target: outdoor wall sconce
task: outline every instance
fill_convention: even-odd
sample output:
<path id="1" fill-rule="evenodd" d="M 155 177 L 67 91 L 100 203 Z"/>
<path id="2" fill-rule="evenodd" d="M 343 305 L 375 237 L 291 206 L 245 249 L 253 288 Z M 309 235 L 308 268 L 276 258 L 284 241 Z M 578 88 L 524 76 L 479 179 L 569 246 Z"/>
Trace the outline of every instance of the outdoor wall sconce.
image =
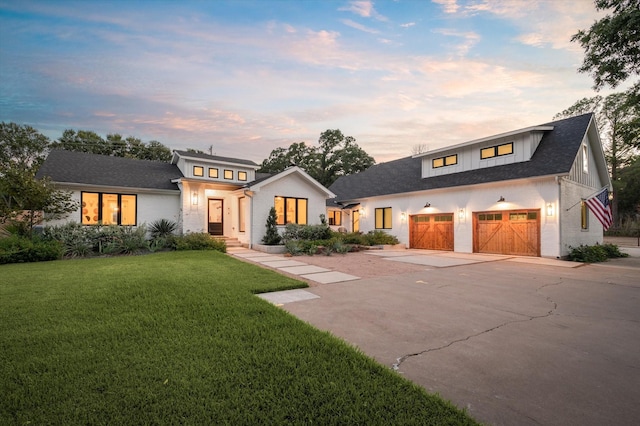
<path id="1" fill-rule="evenodd" d="M 497 202 L 505 202 L 505 198 L 502 196 L 501 195 Z"/>
<path id="2" fill-rule="evenodd" d="M 554 204 L 552 203 L 547 203 L 546 208 L 546 216 L 551 217 L 549 216 L 554 216 Z"/>
<path id="3" fill-rule="evenodd" d="M 458 214 L 459 221 L 460 220 L 464 220 L 465 216 L 465 212 L 464 209 L 459 209 Z"/>
<path id="4" fill-rule="evenodd" d="M 405 222 L 407 217 L 407 213 L 405 212 L 401 212 L 401 218 L 402 222 Z"/>
<path id="5" fill-rule="evenodd" d="M 365 212 L 364 208 L 359 209 L 359 212 L 360 216 L 364 217 L 365 216 Z"/>
<path id="6" fill-rule="evenodd" d="M 427 208 L 431 206 L 432 205 L 428 202 L 426 202 L 426 205 L 425 203 L 424 208 Z"/>
<path id="7" fill-rule="evenodd" d="M 198 194 L 195 190 L 192 194 L 192 205 L 198 205 Z"/>

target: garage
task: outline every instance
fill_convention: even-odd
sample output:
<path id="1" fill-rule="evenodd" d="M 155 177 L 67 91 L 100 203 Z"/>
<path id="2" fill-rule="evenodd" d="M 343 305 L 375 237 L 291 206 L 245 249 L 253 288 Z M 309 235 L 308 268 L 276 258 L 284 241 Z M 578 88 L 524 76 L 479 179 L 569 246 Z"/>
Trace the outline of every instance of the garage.
<path id="1" fill-rule="evenodd" d="M 479 253 L 485 253 L 530 256 L 540 256 L 540 209 L 533 210 L 514 210 L 487 212 L 477 212 L 473 214 L 474 228 L 473 242 L 474 252 Z"/>
<path id="2" fill-rule="evenodd" d="M 425 214 L 410 216 L 410 248 L 454 251 L 453 217 L 453 213 L 444 213 L 442 214 L 433 214 L 429 215 Z"/>

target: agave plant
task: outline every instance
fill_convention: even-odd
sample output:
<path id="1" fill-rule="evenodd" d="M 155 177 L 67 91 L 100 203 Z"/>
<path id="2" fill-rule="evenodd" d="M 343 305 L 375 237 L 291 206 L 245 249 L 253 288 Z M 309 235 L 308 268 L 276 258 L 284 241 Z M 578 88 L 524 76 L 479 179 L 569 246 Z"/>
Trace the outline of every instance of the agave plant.
<path id="1" fill-rule="evenodd" d="M 152 239 L 163 238 L 170 237 L 168 236 L 172 235 L 177 228 L 177 223 L 173 221 L 165 219 L 160 219 L 152 222 L 149 228 L 150 235 Z"/>

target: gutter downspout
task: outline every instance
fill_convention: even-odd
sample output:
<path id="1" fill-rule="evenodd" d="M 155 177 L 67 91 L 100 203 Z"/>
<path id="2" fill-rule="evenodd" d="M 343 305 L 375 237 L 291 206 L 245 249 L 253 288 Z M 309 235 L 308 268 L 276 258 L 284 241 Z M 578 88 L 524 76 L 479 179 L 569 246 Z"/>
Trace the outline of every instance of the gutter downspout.
<path id="1" fill-rule="evenodd" d="M 561 183 L 562 176 L 555 176 L 555 180 L 558 186 L 557 196 L 558 200 L 557 216 L 558 224 L 558 235 L 559 239 L 558 244 L 558 249 L 559 249 L 557 258 L 560 259 L 562 258 L 563 231 L 562 222 L 563 211 L 562 198 Z"/>
<path id="2" fill-rule="evenodd" d="M 254 210 L 253 199 L 254 192 L 246 189 L 244 191 L 243 189 L 243 194 L 250 199 L 250 220 L 249 241 L 249 249 L 252 249 L 253 241 L 253 222 L 254 218 L 253 211 Z"/>

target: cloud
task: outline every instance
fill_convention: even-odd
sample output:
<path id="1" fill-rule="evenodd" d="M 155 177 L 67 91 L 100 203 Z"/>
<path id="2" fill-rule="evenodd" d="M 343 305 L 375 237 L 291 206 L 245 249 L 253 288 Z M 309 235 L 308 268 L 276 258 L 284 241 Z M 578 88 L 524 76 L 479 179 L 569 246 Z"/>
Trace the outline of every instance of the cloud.
<path id="1" fill-rule="evenodd" d="M 432 0 L 434 4 L 435 3 L 443 6 L 443 11 L 448 14 L 453 14 L 457 13 L 460 8 L 460 6 L 458 5 L 456 0 Z"/>
<path id="2" fill-rule="evenodd" d="M 417 24 L 414 22 L 407 22 L 409 23 L 400 24 L 400 27 L 405 28 L 409 28 L 414 26 Z"/>
<path id="3" fill-rule="evenodd" d="M 480 37 L 477 33 L 473 32 L 463 32 L 452 29 L 434 29 L 433 32 L 447 36 L 461 38 L 463 39 L 463 42 L 455 46 L 454 49 L 459 56 L 465 56 L 472 47 L 480 41 Z"/>
<path id="4" fill-rule="evenodd" d="M 365 26 L 349 19 L 344 19 L 340 21 L 346 25 L 364 32 L 373 34 L 377 34 L 380 32 L 379 31 Z"/>
<path id="5" fill-rule="evenodd" d="M 358 1 L 350 1 L 348 6 L 342 7 L 337 10 L 342 11 L 348 11 L 358 15 L 365 18 L 373 18 L 379 21 L 387 21 L 388 18 L 380 14 L 375 10 L 373 2 L 364 0 L 364 1 L 356 0 Z"/>

